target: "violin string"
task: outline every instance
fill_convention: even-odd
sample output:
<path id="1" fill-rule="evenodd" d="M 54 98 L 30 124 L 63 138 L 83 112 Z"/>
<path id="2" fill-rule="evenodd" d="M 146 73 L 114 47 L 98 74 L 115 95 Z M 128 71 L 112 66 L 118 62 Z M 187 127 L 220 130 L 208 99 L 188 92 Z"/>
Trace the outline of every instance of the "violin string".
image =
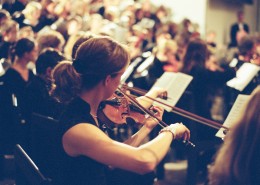
<path id="1" fill-rule="evenodd" d="M 148 98 L 149 99 L 159 103 L 172 109 L 171 112 L 175 113 L 179 115 L 187 118 L 200 123 L 216 129 L 218 129 L 222 128 L 226 130 L 228 130 L 230 129 L 226 127 L 221 124 L 216 122 L 199 116 L 195 114 L 193 114 L 189 112 L 182 109 L 176 108 L 178 107 L 173 107 L 165 103 L 158 100 L 145 95 L 145 91 L 140 89 L 136 90 L 136 88 L 133 88 L 126 85 L 123 85 L 123 87 L 128 89 L 129 90 L 140 94 Z"/>

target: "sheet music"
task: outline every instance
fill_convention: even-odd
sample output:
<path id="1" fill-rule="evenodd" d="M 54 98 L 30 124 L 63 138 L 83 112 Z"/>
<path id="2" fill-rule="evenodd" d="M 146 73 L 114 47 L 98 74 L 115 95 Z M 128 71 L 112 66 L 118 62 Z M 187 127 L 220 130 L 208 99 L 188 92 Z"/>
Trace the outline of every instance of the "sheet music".
<path id="1" fill-rule="evenodd" d="M 2 61 L 0 61 L 0 76 L 4 75 L 5 73 L 5 71 L 2 64 Z"/>
<path id="2" fill-rule="evenodd" d="M 223 125 L 228 128 L 230 128 L 232 127 L 234 123 L 236 123 L 239 118 L 240 120 L 240 116 L 243 114 L 245 107 L 245 106 L 248 101 L 250 97 L 250 95 L 245 95 L 240 94 L 237 98 L 228 115 Z M 224 129 L 222 127 L 216 134 L 217 137 L 224 138 L 225 136 L 224 132 L 223 134 Z"/>
<path id="3" fill-rule="evenodd" d="M 166 100 L 159 99 L 159 101 L 160 101 L 174 107 L 179 100 L 187 87 L 193 78 L 192 76 L 183 73 L 165 72 L 156 82 L 153 86 L 152 88 L 157 87 L 163 88 L 167 91 L 168 95 L 168 99 Z M 154 105 L 161 106 L 167 111 L 169 112 L 173 109 L 169 107 L 156 102 L 154 102 Z"/>
<path id="4" fill-rule="evenodd" d="M 243 91 L 246 86 L 250 83 L 252 79 L 256 76 L 260 69 L 260 67 L 256 65 L 249 63 L 244 63 L 238 70 L 236 73 L 236 77 L 228 81 L 227 84 L 228 86 L 236 89 L 240 91 Z"/>

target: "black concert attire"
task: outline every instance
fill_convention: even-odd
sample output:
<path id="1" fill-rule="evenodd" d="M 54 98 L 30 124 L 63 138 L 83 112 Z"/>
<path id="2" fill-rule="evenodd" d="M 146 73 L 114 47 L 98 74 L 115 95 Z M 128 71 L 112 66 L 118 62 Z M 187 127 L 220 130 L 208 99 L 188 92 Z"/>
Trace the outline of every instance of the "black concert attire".
<path id="1" fill-rule="evenodd" d="M 241 30 L 243 30 L 248 33 L 249 33 L 249 26 L 245 23 L 236 23 L 231 26 L 230 35 L 231 41 L 229 45 L 229 47 L 237 47 L 238 43 L 237 42 L 236 36 L 237 38 L 237 33 Z"/>
<path id="2" fill-rule="evenodd" d="M 3 58 L 12 60 L 14 58 L 11 58 L 12 50 L 15 44 L 15 43 L 8 42 L 4 41 L 0 42 L 0 59 Z"/>
<path id="3" fill-rule="evenodd" d="M 31 82 L 34 78 L 35 76 L 31 70 L 29 70 L 29 76 L 28 81 L 25 81 L 22 77 L 19 72 L 18 72 L 14 69 L 13 68 L 9 68 L 6 72 L 4 76 L 3 75 L 5 86 L 9 91 L 10 93 L 14 93 L 19 100 L 22 102 L 25 94 L 25 88 L 27 84 Z"/>
<path id="4" fill-rule="evenodd" d="M 189 75 L 193 76 L 193 79 L 187 89 L 191 91 L 193 95 L 194 99 L 194 113 L 198 114 L 200 116 L 211 119 L 210 109 L 211 107 L 210 96 L 213 95 L 217 87 L 221 87 L 224 86 L 227 81 L 234 77 L 235 77 L 235 71 L 231 69 L 226 68 L 225 72 L 215 71 L 214 72 L 204 68 L 198 66 L 194 66 L 191 70 L 189 74 Z"/>
<path id="5" fill-rule="evenodd" d="M 53 15 L 50 13 L 45 9 L 43 9 L 41 15 L 39 19 L 39 22 L 37 26 L 40 30 L 41 29 L 45 27 L 45 26 L 49 26 L 53 24 L 58 18 Z"/>
<path id="6" fill-rule="evenodd" d="M 26 107 L 25 94 L 25 87 L 34 77 L 33 71 L 29 71 L 29 78 L 26 82 L 17 71 L 10 67 L 6 72 L 4 76 L 2 76 L 1 93 L 0 91 L 1 101 L 1 114 L 3 121 L 1 124 L 3 125 L 4 129 L 2 130 L 6 136 L 6 143 L 7 151 L 12 153 L 13 148 L 14 144 L 18 143 L 22 145 L 22 146 L 26 148 L 29 142 L 29 126 L 26 117 L 26 113 L 24 107 Z M 16 103 L 15 98 L 17 101 Z"/>
<path id="7" fill-rule="evenodd" d="M 160 78 L 165 71 L 163 69 L 164 64 L 166 64 L 166 62 L 162 62 L 155 56 L 154 60 L 152 64 L 152 65 L 149 66 L 148 71 L 148 75 L 146 77 L 146 82 L 148 86 L 148 89 L 150 89 L 158 78 Z"/>
<path id="8" fill-rule="evenodd" d="M 62 112 L 64 105 L 63 105 L 50 96 L 49 92 L 51 88 L 51 83 L 48 83 L 38 76 L 37 76 L 27 85 L 26 89 L 26 93 L 27 99 L 26 98 L 27 104 L 29 106 L 27 106 L 29 113 L 34 112 L 43 115 L 51 117 L 58 120 Z"/>
<path id="9" fill-rule="evenodd" d="M 90 107 L 88 103 L 81 99 L 82 98 L 77 97 L 71 101 L 65 111 L 62 115 L 60 121 L 60 126 L 61 126 L 58 140 L 59 144 L 58 146 L 61 153 L 61 158 L 57 159 L 60 163 L 60 168 L 58 172 L 57 184 L 60 185 L 70 184 L 71 185 L 106 185 L 106 176 L 105 172 L 106 166 L 86 156 L 71 157 L 65 153 L 62 144 L 62 138 L 65 133 L 72 127 L 80 123 L 87 123 L 96 126 L 96 124 L 94 120 L 90 114 Z"/>
<path id="10" fill-rule="evenodd" d="M 19 1 L 15 0 L 16 1 L 5 1 L 7 2 L 3 3 L 2 8 L 8 11 L 11 15 L 15 12 L 17 11 L 21 11 L 24 10 L 26 5 Z"/>
<path id="11" fill-rule="evenodd" d="M 12 15 L 12 19 L 16 21 L 19 25 L 19 28 L 24 28 L 22 27 L 30 26 L 35 33 L 39 32 L 45 25 L 44 25 L 40 22 L 39 22 L 35 25 L 31 25 L 29 21 L 27 20 L 26 19 L 24 14 L 22 13 L 24 12 L 15 12 L 13 16 Z"/>
<path id="12" fill-rule="evenodd" d="M 155 175 L 153 172 L 142 175 L 132 172 L 124 170 L 118 169 L 114 169 L 112 170 L 108 169 L 107 173 L 108 185 L 153 185 L 154 183 Z"/>

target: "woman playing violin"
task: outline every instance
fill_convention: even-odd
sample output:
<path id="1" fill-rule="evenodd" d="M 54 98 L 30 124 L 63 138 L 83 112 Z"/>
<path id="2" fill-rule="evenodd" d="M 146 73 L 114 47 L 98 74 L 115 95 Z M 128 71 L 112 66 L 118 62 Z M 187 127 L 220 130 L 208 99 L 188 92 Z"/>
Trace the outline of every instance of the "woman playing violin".
<path id="1" fill-rule="evenodd" d="M 70 101 L 60 120 L 61 126 L 59 138 L 60 144 L 59 146 L 62 156 L 59 160 L 61 166 L 58 177 L 55 184 L 92 185 L 107 185 L 105 170 L 108 166 L 122 169 L 142 174 L 148 173 L 153 170 L 166 154 L 172 141 L 176 139 L 189 139 L 190 135 L 189 131 L 184 125 L 177 123 L 164 128 L 160 134 L 154 139 L 146 144 L 140 145 L 143 140 L 156 124 L 156 122 L 150 120 L 134 135 L 124 143 L 120 143 L 111 139 L 104 133 L 100 127 L 98 118 L 96 117 L 99 105 L 104 100 L 108 99 L 116 90 L 120 82 L 120 78 L 127 66 L 129 61 L 129 54 L 125 47 L 107 37 L 92 38 L 82 44 L 77 51 L 75 60 L 71 66 L 69 63 L 63 63 L 56 67 L 63 65 L 64 69 L 73 73 L 67 74 L 66 79 L 70 84 L 71 88 L 80 87 L 76 97 Z M 157 107 L 158 117 L 162 117 L 162 110 Z M 74 78 L 80 80 L 80 85 L 78 80 L 73 82 Z M 67 70 L 71 68 L 74 70 Z"/>

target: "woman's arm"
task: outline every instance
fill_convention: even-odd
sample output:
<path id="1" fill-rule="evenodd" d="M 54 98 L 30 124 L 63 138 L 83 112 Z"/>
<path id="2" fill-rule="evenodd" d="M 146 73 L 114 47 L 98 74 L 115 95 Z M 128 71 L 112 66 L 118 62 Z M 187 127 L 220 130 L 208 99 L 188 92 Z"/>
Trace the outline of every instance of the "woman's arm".
<path id="1" fill-rule="evenodd" d="M 166 154 L 174 137 L 177 139 L 183 137 L 186 139 L 190 139 L 189 130 L 184 126 L 180 124 L 173 124 L 176 126 L 173 129 L 175 134 L 174 135 L 169 131 L 163 132 L 154 139 L 146 144 L 136 148 L 113 140 L 96 127 L 90 124 L 81 123 L 83 124 L 78 124 L 69 129 L 63 136 L 62 140 L 64 149 L 67 154 L 73 157 L 84 155 L 104 164 L 142 174 L 152 171 L 156 166 L 162 159 Z"/>

